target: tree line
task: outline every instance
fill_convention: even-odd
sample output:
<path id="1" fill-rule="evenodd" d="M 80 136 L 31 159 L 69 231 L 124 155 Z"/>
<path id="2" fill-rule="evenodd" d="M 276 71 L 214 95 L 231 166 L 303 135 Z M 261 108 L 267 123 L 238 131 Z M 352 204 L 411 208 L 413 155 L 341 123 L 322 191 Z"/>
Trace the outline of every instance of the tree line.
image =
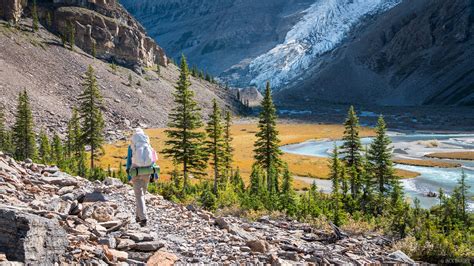
<path id="1" fill-rule="evenodd" d="M 378 119 L 373 142 L 367 147 L 363 147 L 359 136 L 360 124 L 354 108 L 350 107 L 344 125 L 343 145 L 334 145 L 330 165 L 330 176 L 332 183 L 332 193 L 322 193 L 314 182 L 307 191 L 298 192 L 293 189 L 293 178 L 287 164 L 282 160 L 277 122 L 276 108 L 272 100 L 270 84 L 266 85 L 258 121 L 258 130 L 254 147 L 254 160 L 249 182 L 245 184 L 239 169 L 234 167 L 231 127 L 232 119 L 230 111 L 220 109 L 215 98 L 212 103 L 212 112 L 205 124 L 200 109 L 194 98 L 194 93 L 191 89 L 190 74 L 184 55 L 181 60 L 179 77 L 174 94 L 175 107 L 171 110 L 163 154 L 174 162 L 175 167 L 171 174 L 171 181 L 151 184 L 148 190 L 177 202 L 196 202 L 206 209 L 212 210 L 234 208 L 247 212 L 277 212 L 302 221 L 331 221 L 337 226 L 368 226 L 372 230 L 382 230 L 396 241 L 400 248 L 415 259 L 436 262 L 444 258 L 473 257 L 473 214 L 468 211 L 467 201 L 469 197 L 465 173 L 460 176 L 459 183 L 449 197 L 441 188 L 439 195 L 439 204 L 428 210 L 420 207 L 420 201 L 416 198 L 410 203 L 405 196 L 399 179 L 394 172 L 390 139 L 386 133 L 387 127 L 382 115 Z M 79 98 L 78 106 L 74 108 L 63 141 L 56 132 L 51 140 L 43 129 L 37 137 L 33 131 L 34 123 L 27 91 L 23 91 L 19 94 L 14 126 L 10 130 L 6 128 L 4 114 L 0 111 L 0 149 L 12 155 L 19 160 L 31 159 L 46 164 L 56 164 L 65 171 L 93 179 L 100 179 L 108 175 L 126 180 L 126 174 L 121 164 L 118 171 L 104 170 L 97 167 L 94 162 L 101 153 L 104 126 L 102 97 L 98 88 L 93 68 L 89 66 L 84 81 L 84 89 Z M 208 176 L 207 169 L 210 165 L 212 175 Z"/>
<path id="2" fill-rule="evenodd" d="M 379 117 L 375 130 L 376 135 L 372 143 L 367 147 L 363 147 L 359 134 L 360 128 L 359 120 L 353 107 L 350 107 L 344 124 L 345 128 L 341 146 L 334 144 L 330 166 L 330 177 L 332 181 L 332 193 L 326 194 L 321 192 L 314 182 L 307 192 L 299 193 L 292 188 L 293 179 L 287 165 L 281 158 L 280 141 L 278 136 L 276 108 L 272 100 L 270 84 L 267 83 L 258 122 L 257 140 L 254 145 L 254 162 L 250 176 L 249 185 L 245 185 L 238 168 L 232 168 L 232 137 L 230 133 L 231 118 L 228 111 L 224 118 L 214 99 L 213 110 L 206 126 L 202 121 L 200 110 L 193 98 L 194 94 L 190 89 L 189 71 L 184 55 L 181 60 L 181 72 L 175 94 L 175 107 L 170 114 L 167 135 L 166 147 L 162 152 L 175 163 L 175 169 L 172 174 L 171 182 L 154 185 L 151 190 L 162 194 L 165 198 L 180 202 L 197 202 L 209 210 L 235 207 L 244 211 L 282 212 L 286 215 L 303 221 L 328 220 L 339 226 L 354 224 L 369 224 L 373 231 L 379 229 L 399 242 L 405 252 L 417 259 L 435 262 L 442 258 L 467 257 L 473 255 L 472 223 L 473 215 L 467 210 L 468 188 L 464 172 L 460 177 L 459 184 L 450 197 L 440 192 L 440 204 L 428 210 L 420 208 L 420 200 L 416 198 L 411 203 L 405 196 L 399 178 L 395 173 L 392 158 L 391 140 L 387 135 L 387 127 L 383 116 Z M 212 169 L 212 181 L 205 179 L 208 164 Z M 199 178 L 200 182 L 190 182 L 190 177 Z"/>
<path id="3" fill-rule="evenodd" d="M 28 93 L 26 89 L 19 93 L 14 123 L 11 129 L 7 129 L 5 122 L 4 111 L 0 109 L 0 149 L 8 154 L 12 155 L 17 160 L 27 160 L 27 159 L 47 165 L 54 164 L 58 166 L 64 171 L 86 177 L 95 178 L 104 178 L 105 172 L 101 169 L 96 167 L 94 163 L 96 159 L 104 141 L 104 136 L 103 132 L 105 127 L 102 111 L 103 107 L 103 101 L 92 66 L 89 66 L 85 74 L 82 93 L 78 97 L 78 105 L 72 111 L 72 116 L 67 126 L 66 136 L 62 139 L 56 131 L 51 140 L 43 128 L 37 137 L 34 131 L 35 125 L 32 113 L 30 101 Z M 87 146 L 89 153 L 86 153 Z"/>

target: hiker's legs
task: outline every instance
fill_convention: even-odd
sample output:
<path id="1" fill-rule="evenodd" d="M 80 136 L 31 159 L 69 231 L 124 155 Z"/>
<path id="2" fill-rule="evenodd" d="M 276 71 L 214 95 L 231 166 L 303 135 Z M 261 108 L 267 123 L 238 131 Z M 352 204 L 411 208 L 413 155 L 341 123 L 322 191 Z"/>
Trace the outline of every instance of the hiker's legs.
<path id="1" fill-rule="evenodd" d="M 148 175 L 144 176 L 138 176 L 134 177 L 133 183 L 134 191 L 136 199 L 136 216 L 141 220 L 146 220 L 147 218 L 146 211 L 145 196 L 149 179 Z"/>

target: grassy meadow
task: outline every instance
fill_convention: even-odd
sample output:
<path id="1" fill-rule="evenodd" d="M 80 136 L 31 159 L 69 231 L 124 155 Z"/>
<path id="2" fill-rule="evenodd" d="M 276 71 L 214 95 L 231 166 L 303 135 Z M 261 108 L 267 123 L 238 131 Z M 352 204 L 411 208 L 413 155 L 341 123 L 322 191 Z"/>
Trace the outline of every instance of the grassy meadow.
<path id="1" fill-rule="evenodd" d="M 344 127 L 340 125 L 298 124 L 279 124 L 278 128 L 282 145 L 292 144 L 301 142 L 312 139 L 339 139 L 343 136 Z M 256 139 L 255 136 L 257 129 L 257 124 L 236 124 L 232 126 L 234 154 L 234 165 L 239 168 L 245 183 L 249 180 L 253 158 L 253 145 Z M 283 160 L 287 162 L 290 170 L 294 175 L 318 178 L 328 178 L 329 172 L 329 159 L 323 158 L 291 154 L 283 154 Z M 128 145 L 128 141 L 121 141 L 117 143 L 104 145 L 105 155 L 99 161 L 99 165 L 106 169 L 109 165 L 113 169 L 117 169 L 120 163 L 124 164 Z M 164 144 L 166 137 L 164 132 L 166 128 L 159 128 L 157 129 L 149 129 L 145 131 L 150 137 L 153 147 L 159 152 L 164 148 Z M 168 180 L 174 164 L 159 153 L 159 163 L 162 172 L 161 176 L 162 180 Z M 397 170 L 397 174 L 405 178 L 410 178 L 415 177 L 419 174 L 413 172 Z M 361 128 L 361 137 L 374 136 L 374 130 L 367 128 Z M 295 181 L 294 185 L 296 189 L 303 189 L 309 185 L 301 181 Z M 211 173 L 210 167 L 208 172 Z"/>
<path id="2" fill-rule="evenodd" d="M 425 155 L 425 157 L 443 159 L 463 160 L 474 160 L 474 152 L 470 151 L 465 151 L 461 152 L 446 152 L 432 153 Z"/>

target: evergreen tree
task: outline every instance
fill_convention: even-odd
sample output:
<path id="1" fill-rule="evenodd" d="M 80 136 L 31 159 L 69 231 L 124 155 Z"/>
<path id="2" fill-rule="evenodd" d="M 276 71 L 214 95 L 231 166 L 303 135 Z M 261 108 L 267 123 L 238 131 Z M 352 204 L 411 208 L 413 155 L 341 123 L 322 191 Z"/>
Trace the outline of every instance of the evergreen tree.
<path id="1" fill-rule="evenodd" d="M 128 86 L 132 86 L 133 84 L 133 78 L 131 72 L 128 77 Z"/>
<path id="2" fill-rule="evenodd" d="M 28 158 L 32 159 L 36 159 L 36 147 L 35 134 L 33 130 L 34 126 L 33 118 L 30 106 L 29 98 L 25 89 L 23 92 L 20 92 L 19 97 L 15 123 L 13 127 L 13 140 L 15 148 L 15 158 L 18 160 L 24 160 Z"/>
<path id="3" fill-rule="evenodd" d="M 466 223 L 468 222 L 467 207 L 468 189 L 469 191 L 470 186 L 466 184 L 466 178 L 467 176 L 463 168 L 462 170 L 461 177 L 458 182 L 459 194 L 459 207 L 462 221 Z"/>
<path id="4" fill-rule="evenodd" d="M 94 40 L 93 39 L 92 44 L 91 55 L 95 58 L 97 57 L 96 52 L 97 54 L 96 47 L 96 41 Z"/>
<path id="5" fill-rule="evenodd" d="M 250 177 L 250 182 L 249 193 L 252 195 L 259 195 L 264 188 L 261 187 L 263 187 L 264 179 L 263 175 L 262 170 L 259 165 L 253 163 L 252 170 Z"/>
<path id="6" fill-rule="evenodd" d="M 13 141 L 13 134 L 11 131 L 7 130 L 6 129 L 4 133 L 3 152 L 5 152 L 7 154 L 12 155 L 15 153 L 15 149 Z"/>
<path id="7" fill-rule="evenodd" d="M 231 174 L 233 159 L 233 153 L 234 149 L 232 146 L 232 141 L 233 139 L 231 133 L 232 119 L 230 111 L 226 111 L 225 117 L 224 134 L 224 149 L 223 162 L 224 174 L 225 178 L 230 178 Z"/>
<path id="8" fill-rule="evenodd" d="M 6 145 L 6 137 L 7 131 L 5 127 L 4 108 L 0 106 L 0 151 L 5 151 Z"/>
<path id="9" fill-rule="evenodd" d="M 205 134 L 198 129 L 203 125 L 201 120 L 200 109 L 194 99 L 194 93 L 190 88 L 191 84 L 189 78 L 189 71 L 184 54 L 181 60 L 181 71 L 174 95 L 174 99 L 176 106 L 169 114 L 170 123 L 168 125 L 171 129 L 165 131 L 168 139 L 165 143 L 166 147 L 162 152 L 169 158 L 173 158 L 173 160 L 182 166 L 182 171 L 184 180 L 183 189 L 186 192 L 188 184 L 188 175 L 191 174 L 198 176 L 202 176 L 207 164 L 206 159 L 207 155 L 203 146 L 203 142 L 205 138 Z"/>
<path id="10" fill-rule="evenodd" d="M 33 3 L 31 11 L 32 15 L 33 23 L 33 31 L 35 32 L 39 30 L 39 21 L 37 7 L 36 0 L 33 0 Z"/>
<path id="11" fill-rule="evenodd" d="M 75 107 L 72 112 L 72 116 L 69 122 L 68 122 L 66 142 L 66 149 L 67 157 L 70 158 L 71 156 L 76 157 L 78 157 L 84 150 L 84 146 L 82 145 L 81 138 L 82 134 L 78 110 Z"/>
<path id="12" fill-rule="evenodd" d="M 376 130 L 376 136 L 373 142 L 370 146 L 368 153 L 368 159 L 371 165 L 371 169 L 377 182 L 378 186 L 378 191 L 382 196 L 386 194 L 391 192 L 393 186 L 397 181 L 394 175 L 393 164 L 391 157 L 391 150 L 390 146 L 391 142 L 390 138 L 386 134 L 386 125 L 384 120 L 382 116 L 380 116 L 377 123 Z"/>
<path id="13" fill-rule="evenodd" d="M 293 179 L 292 175 L 291 174 L 287 165 L 285 163 L 282 180 L 282 186 L 281 190 L 280 199 L 282 207 L 286 211 L 289 216 L 293 216 L 296 212 L 296 203 L 295 196 L 296 194 L 292 187 Z"/>
<path id="14" fill-rule="evenodd" d="M 64 160 L 64 153 L 62 141 L 57 133 L 56 132 L 53 138 L 52 149 L 52 155 L 51 157 L 54 163 L 55 161 L 56 165 L 61 166 Z"/>
<path id="15" fill-rule="evenodd" d="M 360 186 L 360 177 L 359 175 L 361 171 L 361 153 L 362 147 L 359 135 L 359 121 L 352 105 L 349 109 L 347 118 L 344 124 L 345 128 L 343 139 L 344 143 L 343 142 L 341 154 L 342 155 L 347 167 L 353 170 L 350 173 L 350 187 L 352 196 L 354 197 L 358 195 Z"/>
<path id="16" fill-rule="evenodd" d="M 96 158 L 97 149 L 101 149 L 104 140 L 103 131 L 105 126 L 102 114 L 103 102 L 102 98 L 92 66 L 89 66 L 86 75 L 84 86 L 84 90 L 78 98 L 80 102 L 79 111 L 80 120 L 82 120 L 80 141 L 82 145 L 90 145 L 90 168 L 94 170 L 94 161 Z"/>
<path id="17" fill-rule="evenodd" d="M 342 200 L 342 196 L 340 191 L 340 187 L 341 179 L 344 178 L 343 167 L 344 167 L 340 162 L 338 150 L 336 144 L 334 144 L 333 154 L 330 167 L 331 171 L 330 173 L 330 177 L 332 181 L 332 205 L 333 203 L 332 213 L 333 221 L 335 225 L 340 226 L 343 222 L 343 218 L 344 214 L 342 209 L 343 207 Z"/>
<path id="18" fill-rule="evenodd" d="M 232 182 L 232 184 L 238 192 L 243 192 L 245 189 L 245 185 L 243 180 L 240 174 L 240 170 L 238 167 L 235 172 L 232 176 L 231 184 Z"/>
<path id="19" fill-rule="evenodd" d="M 51 13 L 48 11 L 46 15 L 46 23 L 48 27 L 51 27 L 52 26 L 52 22 Z"/>
<path id="20" fill-rule="evenodd" d="M 68 41 L 70 46 L 70 50 L 74 50 L 75 42 L 75 29 L 74 24 L 70 21 L 68 21 L 67 24 L 67 29 Z"/>
<path id="21" fill-rule="evenodd" d="M 271 194 L 275 187 L 279 168 L 283 164 L 280 157 L 282 153 L 279 147 L 281 142 L 278 138 L 278 132 L 276 128 L 276 109 L 272 100 L 271 91 L 269 82 L 267 82 L 264 98 L 262 102 L 262 110 L 259 116 L 258 126 L 259 130 L 256 135 L 257 140 L 254 145 L 254 150 L 256 163 L 262 167 L 266 171 L 267 181 L 267 188 Z"/>
<path id="22" fill-rule="evenodd" d="M 215 98 L 213 101 L 213 110 L 206 128 L 206 131 L 208 138 L 205 143 L 206 147 L 206 152 L 210 155 L 211 159 L 211 164 L 214 170 L 214 184 L 213 191 L 217 196 L 218 182 L 223 182 L 221 175 L 223 173 L 225 149 L 224 135 L 223 129 L 221 113 Z"/>
<path id="23" fill-rule="evenodd" d="M 42 130 L 39 136 L 39 159 L 42 164 L 49 164 L 51 161 L 51 147 L 49 139 L 45 132 Z"/>

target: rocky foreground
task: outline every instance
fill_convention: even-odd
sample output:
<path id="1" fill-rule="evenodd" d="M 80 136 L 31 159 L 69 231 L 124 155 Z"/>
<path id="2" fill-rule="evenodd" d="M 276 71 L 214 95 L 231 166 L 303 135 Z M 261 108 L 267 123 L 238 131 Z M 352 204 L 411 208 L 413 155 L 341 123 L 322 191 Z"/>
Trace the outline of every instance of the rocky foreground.
<path id="1" fill-rule="evenodd" d="M 314 264 L 358 264 L 415 263 L 400 251 L 390 253 L 390 241 L 382 236 L 375 234 L 363 236 L 348 236 L 335 228 L 338 234 L 316 230 L 307 224 L 286 220 L 275 221 L 265 217 L 253 222 L 233 217 L 217 217 L 192 205 L 184 206 L 167 201 L 157 195 L 147 195 L 149 220 L 147 226 L 142 228 L 134 220 L 134 196 L 130 186 L 122 184 L 119 180 L 108 178 L 102 182 L 91 182 L 85 179 L 68 175 L 55 168 L 28 162 L 17 162 L 0 152 L 0 265 L 33 264 L 67 264 L 76 263 L 98 265 L 112 264 L 129 265 L 164 265 L 194 263 L 215 264 L 272 264 L 276 265 L 301 263 Z"/>

